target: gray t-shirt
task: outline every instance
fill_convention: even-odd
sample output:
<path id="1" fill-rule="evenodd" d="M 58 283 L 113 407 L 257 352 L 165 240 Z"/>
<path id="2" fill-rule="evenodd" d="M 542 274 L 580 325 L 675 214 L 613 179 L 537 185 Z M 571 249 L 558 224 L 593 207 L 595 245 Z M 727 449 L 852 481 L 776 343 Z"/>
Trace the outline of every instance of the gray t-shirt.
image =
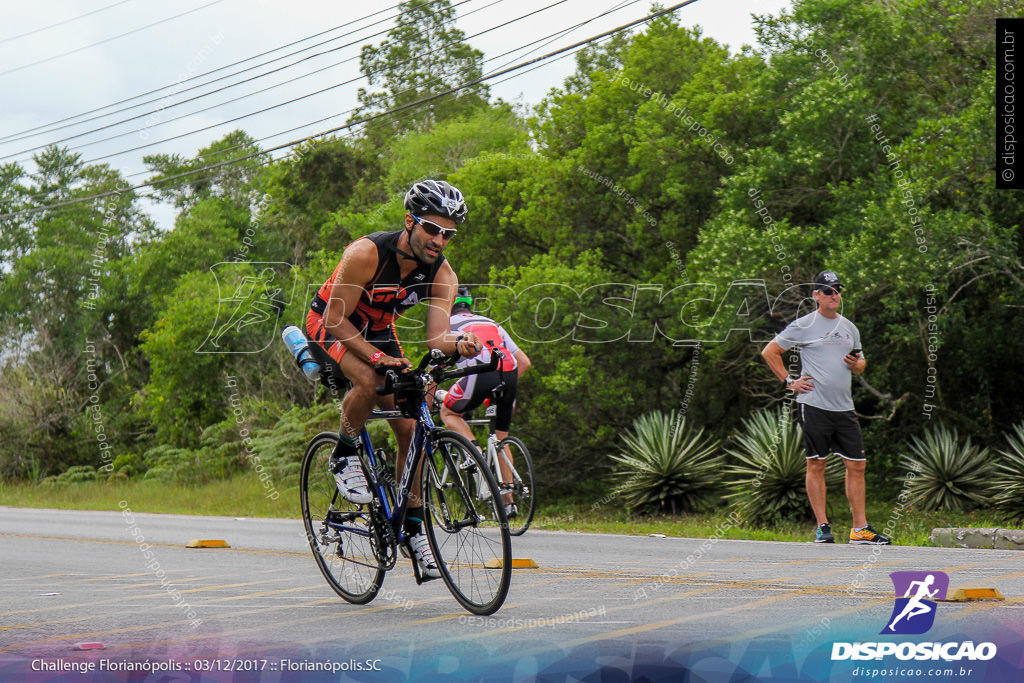
<path id="1" fill-rule="evenodd" d="M 842 359 L 854 348 L 861 348 L 860 332 L 853 323 L 841 315 L 831 319 L 820 315 L 816 311 L 792 321 L 773 341 L 785 351 L 797 346 L 801 360 L 801 376 L 811 376 L 814 390 L 797 395 L 797 402 L 832 411 L 848 411 L 854 409 L 851 391 L 852 374 Z"/>

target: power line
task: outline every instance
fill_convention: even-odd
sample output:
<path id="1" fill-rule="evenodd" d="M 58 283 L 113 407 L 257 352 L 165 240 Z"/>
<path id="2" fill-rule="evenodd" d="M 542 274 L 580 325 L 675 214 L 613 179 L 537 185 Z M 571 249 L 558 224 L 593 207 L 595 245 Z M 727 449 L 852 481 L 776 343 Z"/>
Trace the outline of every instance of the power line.
<path id="1" fill-rule="evenodd" d="M 153 180 L 148 183 L 155 191 L 157 185 L 163 185 L 173 180 L 178 180 L 170 187 L 175 187 L 191 183 L 199 183 L 216 180 L 221 174 L 216 171 L 197 177 L 191 177 L 197 173 L 201 173 L 214 167 L 211 166 L 193 170 L 168 178 Z M 569 52 L 554 58 L 549 63 L 539 63 L 524 71 L 510 75 L 496 83 L 503 83 L 525 75 L 539 69 L 572 56 L 583 50 L 587 46 L 581 46 Z M 299 155 L 298 151 L 294 149 L 279 157 L 275 158 L 269 156 L 264 160 L 254 164 L 252 168 L 261 168 L 274 163 L 278 163 Z M 386 115 L 393 120 L 402 120 L 412 116 L 416 113 L 412 107 L 398 115 L 393 115 L 389 112 L 384 112 L 380 115 Z M 258 143 L 299 129 L 304 128 L 327 119 L 324 119 L 254 141 Z M 156 192 L 138 193 L 138 198 L 159 201 Z M 280 146 L 265 150 L 249 155 L 244 159 L 248 160 L 281 148 Z M 348 130 L 347 138 L 352 139 L 356 137 L 356 132 L 351 128 L 363 122 L 354 122 Z M 59 211 L 63 208 L 58 205 L 46 206 L 43 210 L 55 209 Z M 528 46 L 532 43 L 507 51 L 506 55 Z M 593 44 L 599 44 L 605 42 L 609 37 L 604 37 Z M 236 147 L 218 150 L 218 154 Z M 143 171 L 132 175 L 141 175 L 149 171 Z M 130 191 L 136 188 L 126 188 L 122 191 Z M 640 0 L 634 0 L 628 4 L 634 4 Z M 31 195 L 27 199 L 43 195 Z M 533 42 L 542 42 L 545 37 Z M 306 138 L 299 143 L 307 141 L 312 138 Z M 119 191 L 105 194 L 117 194 Z M 494 59 L 497 59 L 505 55 L 500 55 Z M 141 187 L 146 184 L 134 186 Z M 0 216 L 1 220 L 6 216 Z M 615 10 L 610 10 L 607 14 Z"/>
<path id="2" fill-rule="evenodd" d="M 496 83 L 503 83 L 515 79 L 559 61 L 573 56 L 588 46 L 581 46 L 572 51 L 558 56 L 546 63 L 539 63 L 524 71 L 510 75 Z M 299 155 L 299 151 L 293 150 L 281 156 L 274 158 L 268 158 L 254 165 L 253 168 L 259 168 L 284 161 Z M 200 183 L 217 179 L 220 174 L 216 172 L 206 175 L 181 181 L 174 186 L 179 186 L 188 183 Z M 395 120 L 399 120 L 413 116 L 415 111 L 410 109 L 397 116 L 393 116 L 389 115 L 389 119 Z M 309 124 L 264 138 L 253 142 L 258 142 L 282 135 L 292 131 L 306 127 L 313 124 Z M 156 193 L 142 193 L 137 196 L 147 199 L 156 199 Z M 351 139 L 356 138 L 356 132 L 350 129 L 344 137 Z M 192 171 L 181 174 L 185 176 L 204 171 L 206 169 L 196 169 Z M 592 44 L 600 44 L 606 42 L 611 37 L 605 37 Z M 167 178 L 154 181 L 153 185 L 162 185 Z M 634 4 L 641 0 L 634 0 L 628 4 Z M 250 157 L 253 158 L 265 152 L 261 152 Z M 516 49 L 522 49 L 522 46 Z M 279 148 L 274 148 L 274 151 Z M 138 175 L 145 172 L 140 172 Z"/>
<path id="3" fill-rule="evenodd" d="M 452 88 L 382 112 L 277 146 L 157 180 L 142 183 L 119 190 L 110 191 L 66 201 L 47 206 L 0 214 L 0 220 L 43 212 L 117 195 L 189 177 L 205 171 L 211 171 L 284 149 L 294 147 L 303 143 L 363 124 L 378 118 L 419 106 L 482 83 L 573 50 L 582 48 L 601 39 L 617 34 L 675 11 L 698 0 L 686 0 L 610 30 L 518 64 L 492 72 Z"/>
<path id="4" fill-rule="evenodd" d="M 388 32 L 393 29 L 385 29 L 378 32 L 316 54 L 304 57 L 291 64 L 281 66 L 264 73 L 216 89 L 163 107 L 156 110 L 147 111 L 130 117 L 89 130 L 46 143 L 46 146 L 61 144 L 97 132 L 118 126 L 122 124 L 156 114 L 167 110 L 223 91 L 295 66 L 303 62 L 343 49 Z M 146 128 L 154 128 L 159 125 L 170 123 L 198 114 L 260 94 L 281 86 L 291 84 L 299 80 L 336 67 L 358 58 L 357 55 L 314 70 L 297 77 L 290 79 L 286 82 L 280 83 L 257 90 L 250 93 L 209 106 L 159 122 Z M 77 145 L 77 149 L 80 149 L 137 133 L 137 130 L 131 130 Z M 0 156 L 0 160 L 7 159 L 23 154 L 30 153 L 39 149 L 39 145 L 16 152 Z M 488 8 L 505 0 L 494 0 L 489 4 L 471 11 L 462 16 L 468 16 Z M 189 90 L 204 86 L 225 78 L 229 78 L 233 75 L 227 75 L 209 82 L 189 88 Z M 356 78 L 339 84 L 335 87 L 352 83 L 361 78 Z M 123 111 L 143 105 L 140 103 L 118 111 Z M 320 44 L 328 43 L 345 36 L 339 36 Z M 168 140 L 164 140 L 151 143 L 147 146 L 160 144 Z M 96 118 L 104 118 L 117 112 L 112 112 Z M 457 6 L 473 0 L 462 0 Z M 394 17 L 390 17 L 375 23 L 382 23 Z M 16 163 L 23 163 L 29 159 L 21 159 Z M 414 22 L 407 22 L 397 26 L 403 26 Z M 310 96 L 320 94 L 321 91 L 310 94 Z M 266 110 L 261 110 L 251 115 L 262 113 Z M 298 51 L 302 52 L 317 45 Z M 201 129 L 193 132 L 200 132 L 205 129 Z M 283 57 L 271 61 L 279 61 Z M 71 125 L 79 125 L 82 121 Z M 257 66 L 242 71 L 251 70 Z M 559 0 L 563 3 L 568 0 Z M 452 22 L 458 19 L 453 17 Z"/>
<path id="5" fill-rule="evenodd" d="M 313 92 L 265 107 L 261 109 L 190 131 L 149 143 L 92 158 L 82 163 L 89 164 L 149 148 L 252 117 L 299 102 L 361 80 L 371 74 L 366 74 L 322 88 Z M 280 87 L 281 83 L 180 116 L 171 118 L 155 125 L 167 124 L 235 102 Z M 465 38 L 466 41 L 512 24 L 528 17 L 569 1 L 570 0 L 558 0 L 546 6 L 484 30 Z M 78 150 L 86 147 L 137 133 L 137 131 L 128 131 L 113 136 L 77 145 Z M 429 50 L 423 53 L 412 56 L 396 65 L 407 64 L 428 54 Z M 485 9 L 501 0 L 495 1 L 481 9 Z M 39 148 L 33 148 L 19 153 L 25 153 Z"/>
<path id="6" fill-rule="evenodd" d="M 201 10 L 224 1 L 222 0 L 215 0 L 207 4 L 182 13 L 126 32 L 97 42 L 89 45 L 78 48 L 56 55 L 51 56 L 37 61 L 0 72 L 0 76 L 6 75 L 77 53 L 147 29 L 173 20 Z"/>
<path id="7" fill-rule="evenodd" d="M 485 62 L 496 61 L 504 57 L 518 52 L 538 43 L 550 44 L 556 38 L 560 35 L 568 33 L 582 26 L 614 13 L 624 8 L 640 1 L 641 0 L 623 0 L 619 4 L 606 11 L 587 20 L 570 27 L 556 31 L 553 33 L 523 45 L 518 46 L 499 55 L 484 60 Z M 313 121 L 307 122 L 289 129 L 256 139 L 254 143 L 258 144 L 291 133 L 305 129 L 315 125 L 323 123 L 347 113 L 353 113 L 359 108 L 357 107 L 351 109 L 324 117 Z M 232 150 L 242 148 L 241 144 L 217 150 L 217 154 L 223 154 Z M 48 196 L 52 192 L 46 192 L 30 195 L 30 198 L 35 199 Z M 125 176 L 126 178 L 135 176 L 144 175 L 151 171 L 142 171 Z M 414 86 L 394 94 L 399 95 L 415 90 Z M 412 111 L 401 118 L 405 118 L 412 115 Z M 203 155 L 199 154 L 196 158 L 201 159 Z M 514 62 L 513 60 L 503 65 L 504 66 Z M 467 67 L 463 72 L 467 71 L 472 67 Z M 87 164 L 94 160 L 81 163 Z M 392 117 L 392 119 L 397 119 L 400 117 Z M 509 79 L 504 79 L 502 82 Z"/>
<path id="8" fill-rule="evenodd" d="M 284 133 L 277 133 L 272 135 L 256 141 L 257 142 L 279 136 L 296 130 L 300 130 L 324 121 L 329 120 L 338 116 L 345 113 L 351 113 L 357 110 L 354 108 L 341 113 L 332 115 L 316 121 L 310 122 L 283 132 Z M 38 200 L 49 196 L 53 194 L 56 190 L 53 191 L 37 193 L 32 195 L 29 195 L 25 198 L 31 199 Z M 472 11 L 462 16 L 468 16 L 478 11 L 481 11 L 490 7 L 504 0 L 495 0 L 489 4 L 485 6 Z M 222 154 L 241 147 L 243 145 L 236 145 L 234 146 L 217 150 L 217 154 Z M 125 178 L 129 178 L 135 176 L 143 175 L 151 172 L 149 171 L 142 171 L 124 176 Z M 462 1 L 451 7 L 456 7 L 472 0 L 462 0 Z M 86 160 L 79 163 L 86 165 L 91 163 L 96 160 Z M 197 132 L 202 132 L 200 131 L 193 131 L 177 137 L 182 137 Z M 411 22 L 399 23 L 398 26 L 404 26 L 415 22 Z M 153 145 L 160 144 L 165 141 L 161 141 L 159 142 L 153 143 Z M 210 107 L 200 111 L 205 111 L 208 109 L 216 108 L 214 107 Z M 201 159 L 203 155 L 197 155 L 197 159 Z M 127 151 L 119 153 L 117 154 L 126 153 L 133 150 L 127 150 Z M 492 30 L 497 27 L 493 27 L 487 30 Z M 454 18 L 450 21 L 454 21 L 458 18 Z M 215 125 L 224 125 L 222 123 Z M 386 30 L 381 32 L 387 32 Z M 407 92 L 407 90 L 399 93 L 403 92 Z M 413 88 L 407 89 L 412 90 Z"/>
<path id="9" fill-rule="evenodd" d="M 0 44 L 2 44 L 52 29 L 107 10 L 132 1 L 133 0 L 119 0 L 121 1 L 108 6 L 91 11 L 84 14 L 36 29 L 20 34 L 6 38 L 0 39 Z"/>
<path id="10" fill-rule="evenodd" d="M 82 124 L 159 101 L 164 98 L 157 97 L 113 111 L 70 123 L 66 122 L 144 97 L 165 91 L 170 88 L 202 78 L 288 48 L 333 32 L 398 7 L 398 4 L 331 28 L 258 54 L 206 72 L 90 110 L 31 128 L 0 137 L 0 143 L 12 142 Z M 185 93 L 247 72 L 302 53 L 364 30 L 372 26 L 389 21 L 401 15 L 395 14 L 363 27 L 300 49 L 290 53 L 206 82 L 184 88 L 172 94 Z M 341 46 L 337 49 L 348 47 L 386 32 L 391 29 L 386 29 Z M 456 7 L 474 0 L 461 0 L 452 7 Z M 304 58 L 310 59 L 326 52 Z"/>
<path id="11" fill-rule="evenodd" d="M 602 13 L 568 28 L 549 35 L 545 37 L 524 45 L 493 58 L 494 61 L 500 58 L 526 48 L 537 43 L 542 43 L 544 44 L 527 52 L 526 54 L 532 53 L 554 42 L 558 38 L 568 34 L 585 25 L 616 12 L 626 7 L 635 4 L 641 0 L 621 0 L 618 4 Z M 506 66 L 515 60 L 511 60 L 502 66 Z M 499 81 L 496 85 L 505 81 Z"/>
<path id="12" fill-rule="evenodd" d="M 495 61 L 539 43 L 550 44 L 553 40 L 586 24 L 613 13 L 627 6 L 634 4 L 642 0 L 624 0 L 615 7 L 586 21 L 577 24 L 568 28 L 560 30 L 531 42 L 514 48 L 494 57 L 484 60 L 484 62 Z M 322 118 L 254 140 L 258 143 L 301 130 L 330 120 L 342 115 L 355 112 L 357 108 L 353 108 L 348 110 Z M 414 89 L 408 88 L 395 94 L 404 94 Z M 501 68 L 515 62 L 512 60 L 497 68 Z M 142 175 L 143 171 L 135 175 Z"/>

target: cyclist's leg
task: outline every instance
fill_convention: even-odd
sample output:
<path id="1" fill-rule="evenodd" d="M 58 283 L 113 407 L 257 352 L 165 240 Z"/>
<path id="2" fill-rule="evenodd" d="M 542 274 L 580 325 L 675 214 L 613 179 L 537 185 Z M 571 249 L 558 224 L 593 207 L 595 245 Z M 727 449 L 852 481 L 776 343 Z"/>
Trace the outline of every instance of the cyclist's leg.
<path id="1" fill-rule="evenodd" d="M 512 416 L 514 412 L 518 376 L 515 370 L 502 372 L 503 386 L 500 397 L 497 401 L 495 416 L 495 435 L 500 442 L 508 437 Z M 504 458 L 499 454 L 499 465 L 501 478 L 499 484 L 513 482 L 513 475 L 512 467 L 514 463 L 512 453 L 509 447 L 504 447 Z M 513 495 L 510 491 L 503 494 L 504 503 L 508 504 L 513 502 Z"/>
<path id="2" fill-rule="evenodd" d="M 340 365 L 343 372 L 352 384 L 352 388 L 346 393 L 341 405 L 341 433 L 353 439 L 358 437 L 377 401 L 376 387 L 383 383 L 383 378 L 377 375 L 371 367 L 353 354 L 344 353 L 341 358 Z"/>
<path id="3" fill-rule="evenodd" d="M 501 478 L 499 482 L 499 486 L 513 480 L 513 474 L 511 466 L 513 459 L 513 455 L 507 446 L 502 449 L 505 453 L 499 455 L 498 459 Z M 503 430 L 495 429 L 495 435 L 499 443 L 503 441 L 509 436 L 509 430 Z M 514 502 L 512 491 L 507 491 L 503 493 L 503 503 L 508 504 Z"/>
<path id="4" fill-rule="evenodd" d="M 341 438 L 339 445 L 340 455 L 351 455 L 356 453 L 355 443 L 376 401 L 376 388 L 384 379 L 377 375 L 371 366 L 354 355 L 347 353 L 347 346 L 327 331 L 322 316 L 311 309 L 307 317 L 306 325 L 308 337 L 323 349 L 351 385 L 341 402 L 341 421 L 339 433 Z"/>
<path id="5" fill-rule="evenodd" d="M 481 403 L 483 399 L 477 397 L 477 387 L 480 375 L 471 375 L 462 378 L 450 389 L 440 409 L 440 415 L 445 427 L 461 435 L 479 447 L 476 442 L 476 438 L 463 416 L 467 411 L 471 410 Z"/>
<path id="6" fill-rule="evenodd" d="M 441 576 L 428 541 L 423 534 L 424 504 L 421 494 L 422 461 L 416 472 L 410 473 L 409 492 L 402 532 L 406 535 L 402 547 L 403 554 L 412 558 L 418 567 L 420 580 L 427 580 Z M 388 419 L 388 424 L 396 438 L 398 450 L 396 456 L 396 476 L 400 482 L 408 462 L 408 454 L 417 424 L 416 419 Z M 395 407 L 394 396 L 382 397 L 378 404 L 383 409 L 392 411 Z"/>
<path id="7" fill-rule="evenodd" d="M 397 445 L 395 476 L 400 481 L 404 470 L 407 455 L 417 420 L 403 418 L 388 420 L 388 424 L 395 436 Z M 392 328 L 390 328 L 377 339 L 368 340 L 379 350 L 392 357 L 404 357 L 404 352 Z M 376 386 L 384 384 L 384 378 L 371 368 L 370 372 L 378 379 L 373 389 L 373 404 L 383 410 L 395 410 L 395 399 L 393 395 L 381 397 L 376 395 Z M 418 473 L 413 473 L 417 475 L 412 479 L 411 492 L 414 498 L 409 501 L 409 507 L 419 506 L 419 486 Z"/>
<path id="8" fill-rule="evenodd" d="M 353 354 L 349 354 L 345 345 L 326 330 L 322 316 L 311 309 L 307 318 L 307 334 L 313 354 L 322 364 L 326 371 L 321 378 L 332 392 L 340 407 L 340 423 L 337 442 L 330 463 L 330 469 L 336 476 L 338 487 L 343 497 L 352 503 L 361 504 L 369 503 L 372 497 L 369 491 L 365 475 L 357 457 L 359 435 L 372 409 L 377 379 L 368 364 L 362 362 Z M 341 392 L 347 390 L 346 394 L 341 398 Z"/>

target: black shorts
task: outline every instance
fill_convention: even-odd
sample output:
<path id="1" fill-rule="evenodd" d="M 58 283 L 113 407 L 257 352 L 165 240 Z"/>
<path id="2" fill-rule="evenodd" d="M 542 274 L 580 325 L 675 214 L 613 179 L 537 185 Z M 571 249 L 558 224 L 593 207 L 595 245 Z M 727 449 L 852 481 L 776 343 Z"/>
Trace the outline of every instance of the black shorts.
<path id="1" fill-rule="evenodd" d="M 351 383 L 341 370 L 340 365 L 341 359 L 347 351 L 347 347 L 324 328 L 322 317 L 314 320 L 311 313 L 306 336 L 310 342 L 309 347 L 314 359 L 321 364 L 324 371 L 320 378 L 321 383 L 332 392 L 344 393 Z M 404 358 L 404 352 L 393 332 L 393 327 L 383 331 L 366 335 L 364 339 L 376 349 L 396 358 Z"/>
<path id="2" fill-rule="evenodd" d="M 496 407 L 495 420 L 495 430 L 509 431 L 517 392 L 518 372 L 515 370 L 497 371 L 482 373 L 463 377 L 449 390 L 444 402 L 445 407 L 453 412 L 461 414 L 474 409 L 483 403 L 485 399 L 490 398 Z M 492 390 L 503 382 L 501 397 L 496 400 L 492 397 Z"/>
<path id="3" fill-rule="evenodd" d="M 798 419 L 803 431 L 803 439 L 808 459 L 826 459 L 829 453 L 834 453 L 847 460 L 856 461 L 866 461 L 862 435 L 858 419 L 854 411 L 830 411 L 799 403 L 798 408 Z"/>

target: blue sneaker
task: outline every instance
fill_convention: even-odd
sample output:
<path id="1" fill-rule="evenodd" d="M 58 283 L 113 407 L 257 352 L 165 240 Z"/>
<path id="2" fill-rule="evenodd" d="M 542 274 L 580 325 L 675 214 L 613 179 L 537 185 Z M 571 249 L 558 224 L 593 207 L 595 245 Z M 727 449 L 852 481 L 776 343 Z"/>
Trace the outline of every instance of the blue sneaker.
<path id="1" fill-rule="evenodd" d="M 818 543 L 834 543 L 835 541 L 833 534 L 831 532 L 829 523 L 823 523 L 817 528 L 815 542 Z"/>

